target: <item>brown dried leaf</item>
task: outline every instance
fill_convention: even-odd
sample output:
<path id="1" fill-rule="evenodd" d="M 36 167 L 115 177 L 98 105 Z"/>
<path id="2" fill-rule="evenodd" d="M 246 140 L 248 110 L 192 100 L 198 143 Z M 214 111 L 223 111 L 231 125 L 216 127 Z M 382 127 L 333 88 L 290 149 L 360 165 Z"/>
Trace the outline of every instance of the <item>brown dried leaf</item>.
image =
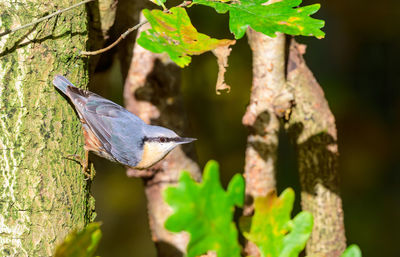
<path id="1" fill-rule="evenodd" d="M 218 66 L 219 70 L 218 75 L 216 86 L 216 95 L 220 95 L 222 91 L 226 90 L 228 94 L 230 91 L 230 86 L 226 84 L 224 80 L 224 76 L 226 71 L 226 67 L 228 67 L 228 57 L 230 54 L 231 50 L 230 45 L 233 45 L 237 42 L 233 39 L 230 43 L 230 44 L 222 46 L 215 48 L 212 52 L 217 58 Z"/>

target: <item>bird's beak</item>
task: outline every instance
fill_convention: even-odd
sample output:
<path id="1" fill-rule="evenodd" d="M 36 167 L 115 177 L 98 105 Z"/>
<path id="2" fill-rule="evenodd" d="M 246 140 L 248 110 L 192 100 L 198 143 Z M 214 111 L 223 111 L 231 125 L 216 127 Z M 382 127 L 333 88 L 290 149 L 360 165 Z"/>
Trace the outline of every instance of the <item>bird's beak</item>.
<path id="1" fill-rule="evenodd" d="M 178 141 L 176 142 L 179 144 L 183 144 L 190 143 L 198 139 L 194 138 L 190 138 L 184 137 L 180 137 Z"/>

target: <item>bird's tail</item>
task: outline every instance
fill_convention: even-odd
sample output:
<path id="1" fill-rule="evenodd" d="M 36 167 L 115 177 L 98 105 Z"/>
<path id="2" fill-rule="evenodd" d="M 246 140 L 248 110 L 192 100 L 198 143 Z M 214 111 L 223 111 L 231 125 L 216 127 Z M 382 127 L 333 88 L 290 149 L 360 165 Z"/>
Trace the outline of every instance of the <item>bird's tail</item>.
<path id="1" fill-rule="evenodd" d="M 68 79 L 61 75 L 56 75 L 53 81 L 54 86 L 58 88 L 60 90 L 65 94 L 66 94 L 67 88 L 67 86 L 71 86 L 75 87 Z"/>

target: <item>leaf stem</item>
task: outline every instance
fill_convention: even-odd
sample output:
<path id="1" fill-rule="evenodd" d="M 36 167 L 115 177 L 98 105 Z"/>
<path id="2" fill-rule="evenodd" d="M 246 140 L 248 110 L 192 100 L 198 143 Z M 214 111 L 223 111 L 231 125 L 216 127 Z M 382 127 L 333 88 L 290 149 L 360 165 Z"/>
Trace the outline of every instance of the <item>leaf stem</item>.
<path id="1" fill-rule="evenodd" d="M 167 11 L 168 10 L 164 4 L 161 0 L 156 0 L 156 1 L 163 9 L 163 11 Z"/>

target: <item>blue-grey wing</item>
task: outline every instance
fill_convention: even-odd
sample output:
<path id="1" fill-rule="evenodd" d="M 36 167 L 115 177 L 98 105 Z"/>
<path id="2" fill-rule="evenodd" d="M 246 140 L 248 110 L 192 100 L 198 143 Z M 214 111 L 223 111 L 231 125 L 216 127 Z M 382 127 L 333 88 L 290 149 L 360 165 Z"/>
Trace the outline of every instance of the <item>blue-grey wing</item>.
<path id="1" fill-rule="evenodd" d="M 143 143 L 142 130 L 146 124 L 138 117 L 131 113 L 121 106 L 94 93 L 74 87 L 68 87 L 67 93 L 76 107 L 79 113 L 93 132 L 103 144 L 105 150 L 112 155 L 115 160 L 127 166 L 135 167 L 141 157 L 142 153 L 140 145 Z"/>

